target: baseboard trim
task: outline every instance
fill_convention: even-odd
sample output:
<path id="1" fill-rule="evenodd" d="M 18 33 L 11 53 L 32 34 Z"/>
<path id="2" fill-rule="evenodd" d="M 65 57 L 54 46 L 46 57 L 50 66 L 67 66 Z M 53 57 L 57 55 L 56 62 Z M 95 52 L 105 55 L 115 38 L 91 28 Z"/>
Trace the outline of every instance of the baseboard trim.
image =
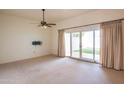
<path id="1" fill-rule="evenodd" d="M 19 60 L 12 61 L 1 63 L 0 64 L 6 64 L 18 62 L 23 61 L 34 59 L 42 57 L 51 56 L 56 56 L 53 54 L 45 54 L 47 55 L 33 57 L 32 58 L 28 58 Z"/>

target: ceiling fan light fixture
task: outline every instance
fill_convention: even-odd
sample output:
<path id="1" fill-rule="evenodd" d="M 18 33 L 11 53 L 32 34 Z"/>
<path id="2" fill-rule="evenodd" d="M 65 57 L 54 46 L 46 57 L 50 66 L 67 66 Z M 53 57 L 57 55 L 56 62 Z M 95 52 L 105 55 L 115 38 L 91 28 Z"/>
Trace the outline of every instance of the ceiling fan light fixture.
<path id="1" fill-rule="evenodd" d="M 44 25 L 42 26 L 41 27 L 41 28 L 46 29 L 48 27 Z"/>
<path id="2" fill-rule="evenodd" d="M 47 29 L 46 28 L 48 27 L 44 25 L 43 28 Z"/>

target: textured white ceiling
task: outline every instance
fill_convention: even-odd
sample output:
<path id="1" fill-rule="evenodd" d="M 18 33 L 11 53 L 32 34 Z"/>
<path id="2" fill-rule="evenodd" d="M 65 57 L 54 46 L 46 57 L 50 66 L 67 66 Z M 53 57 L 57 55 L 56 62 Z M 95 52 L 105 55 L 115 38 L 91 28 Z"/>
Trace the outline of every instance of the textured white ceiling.
<path id="1" fill-rule="evenodd" d="M 64 20 L 72 17 L 87 13 L 87 12 L 96 11 L 92 9 L 46 9 L 45 13 L 45 17 L 46 21 L 51 22 L 55 22 Z M 9 9 L 11 10 L 7 9 L 9 10 L 0 10 L 0 13 L 3 13 L 13 15 L 19 16 L 35 20 L 40 21 L 42 20 L 42 11 L 39 9 Z"/>

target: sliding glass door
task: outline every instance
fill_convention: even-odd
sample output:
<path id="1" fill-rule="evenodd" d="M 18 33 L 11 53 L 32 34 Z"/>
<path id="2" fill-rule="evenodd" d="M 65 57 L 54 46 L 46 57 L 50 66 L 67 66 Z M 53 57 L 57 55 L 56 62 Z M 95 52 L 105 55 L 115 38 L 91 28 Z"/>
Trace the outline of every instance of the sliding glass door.
<path id="1" fill-rule="evenodd" d="M 92 31 L 87 31 L 73 32 L 69 32 L 65 34 L 65 42 L 66 56 L 71 56 L 69 57 L 77 58 L 88 61 L 93 62 L 99 62 L 99 56 L 100 52 L 99 54 L 100 48 L 100 30 L 90 30 Z"/>
<path id="2" fill-rule="evenodd" d="M 74 32 L 70 35 L 72 36 L 71 40 L 72 38 L 72 57 L 79 58 L 80 58 L 80 32 Z"/>
<path id="3" fill-rule="evenodd" d="M 81 33 L 81 37 L 82 35 L 81 42 L 81 57 L 82 59 L 93 60 L 93 31 L 84 31 L 82 32 Z"/>

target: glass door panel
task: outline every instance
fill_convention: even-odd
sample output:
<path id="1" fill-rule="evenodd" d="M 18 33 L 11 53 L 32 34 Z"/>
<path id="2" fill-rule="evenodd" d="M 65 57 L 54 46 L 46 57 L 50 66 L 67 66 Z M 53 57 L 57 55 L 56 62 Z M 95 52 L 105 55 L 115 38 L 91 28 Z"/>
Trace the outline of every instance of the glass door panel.
<path id="1" fill-rule="evenodd" d="M 66 56 L 70 56 L 70 33 L 65 33 L 65 54 Z"/>
<path id="2" fill-rule="evenodd" d="M 83 31 L 82 34 L 82 38 L 81 42 L 82 40 L 81 45 L 82 49 L 81 50 L 81 58 L 86 59 L 94 60 L 93 59 L 93 31 Z"/>
<path id="3" fill-rule="evenodd" d="M 73 32 L 72 35 L 72 57 L 79 58 L 80 58 L 80 32 Z"/>
<path id="4" fill-rule="evenodd" d="M 95 61 L 98 62 L 100 61 L 100 31 L 99 30 L 95 30 Z"/>

